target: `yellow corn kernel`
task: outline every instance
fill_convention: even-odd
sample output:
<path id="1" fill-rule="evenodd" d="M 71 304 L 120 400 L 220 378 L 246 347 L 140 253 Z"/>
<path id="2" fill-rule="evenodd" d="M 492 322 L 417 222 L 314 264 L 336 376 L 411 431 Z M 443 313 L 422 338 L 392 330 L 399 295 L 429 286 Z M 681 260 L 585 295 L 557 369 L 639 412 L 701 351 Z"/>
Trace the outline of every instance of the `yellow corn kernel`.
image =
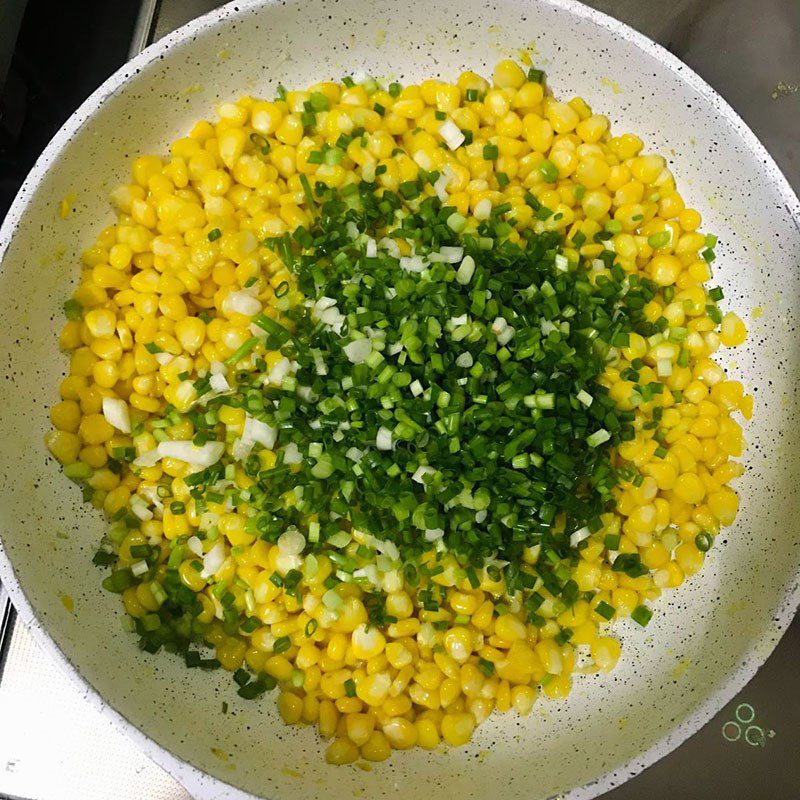
<path id="1" fill-rule="evenodd" d="M 683 571 L 685 575 L 690 576 L 699 571 L 702 566 L 704 559 L 704 554 L 697 548 L 693 542 L 684 542 L 676 548 L 675 555 L 676 561 Z"/>
<path id="2" fill-rule="evenodd" d="M 494 606 L 490 600 L 486 600 L 479 606 L 472 616 L 471 623 L 474 627 L 480 630 L 483 630 L 489 627 L 493 618 Z"/>
<path id="3" fill-rule="evenodd" d="M 512 614 L 505 614 L 498 618 L 495 624 L 495 634 L 501 639 L 509 643 L 526 638 L 527 632 L 526 626 L 519 618 Z"/>
<path id="4" fill-rule="evenodd" d="M 612 591 L 611 605 L 616 609 L 618 615 L 623 616 L 629 616 L 638 604 L 639 600 L 637 593 L 631 589 L 623 588 L 619 588 Z"/>
<path id="5" fill-rule="evenodd" d="M 102 444 L 112 438 L 114 434 L 114 428 L 105 418 L 102 414 L 95 413 L 84 416 L 80 423 L 78 432 L 85 443 L 92 445 L 97 445 Z"/>
<path id="6" fill-rule="evenodd" d="M 339 714 L 331 700 L 323 699 L 319 705 L 319 727 L 320 735 L 325 739 L 331 738 L 335 733 L 339 718 Z"/>
<path id="7" fill-rule="evenodd" d="M 578 113 L 567 103 L 550 100 L 545 105 L 545 110 L 547 118 L 552 125 L 554 130 L 560 134 L 567 133 L 575 129 L 580 120 Z"/>
<path id="8" fill-rule="evenodd" d="M 495 85 L 500 88 L 507 88 L 518 89 L 526 82 L 526 75 L 520 66 L 513 61 L 507 59 L 499 62 L 495 67 L 493 75 L 493 81 Z"/>
<path id="9" fill-rule="evenodd" d="M 51 422 L 60 431 L 71 433 L 77 433 L 81 419 L 81 409 L 77 402 L 73 400 L 63 400 L 51 407 L 50 416 Z"/>
<path id="10" fill-rule="evenodd" d="M 365 743 L 361 746 L 361 754 L 366 761 L 377 762 L 384 761 L 390 757 L 391 753 L 391 746 L 386 736 L 381 731 L 374 731 Z"/>
<path id="11" fill-rule="evenodd" d="M 291 678 L 294 667 L 288 659 L 281 655 L 274 655 L 265 661 L 264 670 L 265 672 L 281 682 L 287 681 Z"/>
<path id="12" fill-rule="evenodd" d="M 676 480 L 674 488 L 674 494 L 684 502 L 690 504 L 695 504 L 700 502 L 705 495 L 705 488 L 699 477 L 693 473 L 682 473 Z"/>
<path id="13" fill-rule="evenodd" d="M 236 162 L 243 153 L 248 140 L 246 132 L 240 128 L 228 128 L 219 133 L 218 142 L 219 155 L 222 161 L 228 169 L 233 169 Z"/>
<path id="14" fill-rule="evenodd" d="M 609 126 L 609 122 L 608 118 L 602 115 L 592 115 L 578 123 L 576 127 L 576 133 L 584 142 L 591 143 L 595 143 L 599 141 L 607 131 Z"/>
<path id="15" fill-rule="evenodd" d="M 553 639 L 544 639 L 535 645 L 534 651 L 540 660 L 546 672 L 555 675 L 561 674 L 563 668 L 563 661 L 561 651 Z"/>
<path id="16" fill-rule="evenodd" d="M 611 207 L 611 199 L 606 193 L 596 190 L 586 192 L 581 202 L 581 206 L 588 219 L 593 220 L 599 220 L 606 215 Z"/>
<path id="17" fill-rule="evenodd" d="M 399 750 L 406 749 L 414 746 L 417 742 L 418 734 L 417 729 L 414 723 L 402 717 L 392 718 L 382 726 L 383 732 L 392 747 Z"/>
<path id="18" fill-rule="evenodd" d="M 400 669 L 412 663 L 413 659 L 413 653 L 400 642 L 392 641 L 386 645 L 386 654 L 389 664 L 396 669 Z"/>
<path id="19" fill-rule="evenodd" d="M 163 524 L 163 531 L 166 538 L 171 540 L 190 533 L 190 529 L 189 522 L 185 514 L 175 514 L 168 508 L 164 511 Z"/>
<path id="20" fill-rule="evenodd" d="M 461 688 L 462 692 L 468 696 L 475 696 L 479 694 L 485 682 L 484 676 L 475 664 L 469 663 L 462 665 L 460 674 Z"/>
<path id="21" fill-rule="evenodd" d="M 381 706 L 388 696 L 391 683 L 391 679 L 389 675 L 385 673 L 378 673 L 378 674 L 366 676 L 357 683 L 356 690 L 357 696 L 364 702 L 371 706 Z"/>
<path id="22" fill-rule="evenodd" d="M 615 666 L 620 656 L 621 648 L 618 641 L 610 637 L 600 637 L 591 642 L 590 649 L 591 656 L 597 666 L 604 672 L 610 672 Z"/>
<path id="23" fill-rule="evenodd" d="M 333 633 L 330 638 L 326 650 L 328 657 L 333 661 L 344 661 L 348 645 L 348 638 L 342 633 Z"/>
<path id="24" fill-rule="evenodd" d="M 707 498 L 708 507 L 711 512 L 719 521 L 721 525 L 727 526 L 732 524 L 738 511 L 739 502 L 737 494 L 728 487 L 724 486 L 717 490 L 710 492 Z"/>
<path id="25" fill-rule="evenodd" d="M 436 665 L 428 662 L 425 662 L 418 665 L 418 671 L 415 677 L 418 684 L 428 691 L 432 691 L 437 690 L 443 679 L 443 675 Z"/>
<path id="26" fill-rule="evenodd" d="M 431 719 L 426 719 L 418 718 L 415 723 L 417 730 L 417 745 L 425 749 L 434 749 L 440 744 L 440 736 L 435 722 Z"/>
<path id="27" fill-rule="evenodd" d="M 515 686 L 511 691 L 511 704 L 517 713 L 523 716 L 527 716 L 531 711 L 536 698 L 536 692 L 531 686 Z"/>
<path id="28" fill-rule="evenodd" d="M 283 720 L 286 724 L 295 724 L 300 721 L 303 711 L 303 701 L 294 693 L 282 691 L 278 699 L 278 710 Z"/>
<path id="29" fill-rule="evenodd" d="M 310 723 L 318 722 L 321 704 L 319 700 L 312 694 L 307 694 L 302 698 L 303 705 L 303 709 L 301 718 L 303 722 Z"/>
<path id="30" fill-rule="evenodd" d="M 462 627 L 454 627 L 445 634 L 444 641 L 444 647 L 449 656 L 459 663 L 463 664 L 469 657 L 474 647 L 474 639 L 469 629 Z"/>
<path id="31" fill-rule="evenodd" d="M 241 667 L 247 647 L 243 641 L 232 637 L 226 637 L 221 644 L 216 647 L 216 657 L 222 667 L 229 671 L 234 671 Z"/>
<path id="32" fill-rule="evenodd" d="M 543 690 L 546 696 L 551 699 L 561 699 L 569 695 L 571 687 L 571 681 L 569 675 L 562 674 L 554 676 L 543 686 Z"/>
<path id="33" fill-rule="evenodd" d="M 348 714 L 345 721 L 346 726 L 347 736 L 356 746 L 361 747 L 366 744 L 374 732 L 375 722 L 375 718 L 368 714 L 362 713 Z"/>
<path id="34" fill-rule="evenodd" d="M 458 679 L 448 677 L 443 680 L 439 687 L 440 699 L 441 705 L 445 707 L 449 706 L 461 693 L 461 684 Z"/>
<path id="35" fill-rule="evenodd" d="M 412 708 L 412 701 L 408 695 L 400 695 L 396 697 L 390 697 L 385 701 L 381 707 L 382 712 L 388 716 L 392 717 L 399 716 L 403 716 L 409 713 Z"/>
<path id="36" fill-rule="evenodd" d="M 192 567 L 190 561 L 183 561 L 178 570 L 182 582 L 195 592 L 200 592 L 206 585 L 206 580 L 202 578 L 199 572 Z"/>
<path id="37" fill-rule="evenodd" d="M 666 165 L 665 161 L 661 156 L 655 155 L 647 155 L 634 158 L 630 165 L 631 172 L 636 179 L 646 184 L 653 184 L 661 174 Z"/>
<path id="38" fill-rule="evenodd" d="M 376 626 L 370 626 L 368 630 L 366 623 L 362 623 L 353 630 L 352 641 L 353 655 L 359 659 L 369 659 L 383 652 L 383 649 L 386 645 L 386 640 L 383 635 Z"/>
<path id="39" fill-rule="evenodd" d="M 722 320 L 720 336 L 720 340 L 723 345 L 730 347 L 740 346 L 745 340 L 747 333 L 745 326 L 741 319 L 733 312 L 727 312 Z"/>
<path id="40" fill-rule="evenodd" d="M 329 746 L 325 755 L 326 761 L 331 764 L 338 765 L 353 763 L 359 756 L 359 750 L 352 742 L 345 738 L 335 739 Z"/>
<path id="41" fill-rule="evenodd" d="M 465 615 L 471 615 L 475 613 L 483 601 L 484 596 L 482 592 L 472 593 L 453 591 L 449 593 L 448 602 L 451 608 L 456 614 Z"/>
<path id="42" fill-rule="evenodd" d="M 117 320 L 114 312 L 106 308 L 93 308 L 86 312 L 84 319 L 86 325 L 93 337 L 110 337 L 115 333 Z"/>
<path id="43" fill-rule="evenodd" d="M 445 714 L 441 722 L 441 729 L 442 737 L 447 744 L 453 747 L 458 747 L 466 744 L 470 741 L 476 725 L 476 720 L 472 713 L 465 713 Z"/>

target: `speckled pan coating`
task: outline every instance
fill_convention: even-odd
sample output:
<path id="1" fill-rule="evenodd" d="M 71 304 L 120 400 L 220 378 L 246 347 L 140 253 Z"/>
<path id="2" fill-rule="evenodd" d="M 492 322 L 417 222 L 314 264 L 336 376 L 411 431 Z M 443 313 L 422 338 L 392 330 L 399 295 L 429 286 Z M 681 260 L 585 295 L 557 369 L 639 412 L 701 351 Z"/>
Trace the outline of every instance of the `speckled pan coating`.
<path id="1" fill-rule="evenodd" d="M 88 700 L 121 725 L 152 758 L 182 780 L 198 798 L 318 798 L 495 797 L 500 786 L 508 799 L 592 798 L 629 778 L 689 737 L 743 686 L 773 649 L 797 606 L 800 535 L 798 491 L 800 338 L 796 329 L 800 286 L 800 204 L 767 152 L 731 109 L 691 71 L 661 48 L 619 23 L 569 0 L 427 1 L 312 0 L 305 2 L 233 3 L 157 43 L 106 82 L 60 130 L 31 172 L 1 230 L 0 426 L 7 445 L 0 450 L 0 576 L 37 640 L 83 685 Z M 557 95 L 582 95 L 621 132 L 633 131 L 669 159 L 687 203 L 702 210 L 708 228 L 720 237 L 715 275 L 752 332 L 747 346 L 723 355 L 723 365 L 744 379 L 756 396 L 756 419 L 747 426 L 749 474 L 739 482 L 744 506 L 735 527 L 721 536 L 702 573 L 660 602 L 649 629 L 620 626 L 624 658 L 613 676 L 578 679 L 568 702 L 540 702 L 529 719 L 498 715 L 481 727 L 472 746 L 443 753 L 406 752 L 370 772 L 326 766 L 315 730 L 283 727 L 269 698 L 259 703 L 240 701 L 227 676 L 188 671 L 172 656 L 143 656 L 120 628 L 120 603 L 99 589 L 101 574 L 89 562 L 103 528 L 97 514 L 79 505 L 77 492 L 48 459 L 41 442 L 64 361 L 56 348 L 61 305 L 77 275 L 79 253 L 111 217 L 106 193 L 124 178 L 137 152 L 160 152 L 196 119 L 210 116 L 216 101 L 250 93 L 271 96 L 280 81 L 295 86 L 359 71 L 402 81 L 437 75 L 452 79 L 465 67 L 488 73 L 495 60 L 531 47 Z M 58 219 L 59 202 L 68 194 L 75 197 L 68 221 Z M 75 613 L 65 610 L 63 594 L 74 599 Z"/>

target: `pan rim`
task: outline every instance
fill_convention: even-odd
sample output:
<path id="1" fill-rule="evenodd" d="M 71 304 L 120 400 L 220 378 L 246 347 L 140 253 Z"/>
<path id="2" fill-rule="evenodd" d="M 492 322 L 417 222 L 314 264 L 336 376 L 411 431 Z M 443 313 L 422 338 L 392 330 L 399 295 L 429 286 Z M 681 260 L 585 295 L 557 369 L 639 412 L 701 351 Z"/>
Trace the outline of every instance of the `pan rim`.
<path id="1" fill-rule="evenodd" d="M 8 247 L 33 198 L 63 148 L 92 118 L 103 102 L 125 86 L 141 69 L 159 59 L 169 48 L 184 43 L 197 33 L 226 21 L 244 18 L 258 8 L 277 4 L 278 0 L 234 0 L 190 22 L 151 45 L 116 71 L 87 98 L 54 135 L 26 177 L 0 228 L 0 271 Z M 706 697 L 693 713 L 645 750 L 622 765 L 561 795 L 562 800 L 589 800 L 622 784 L 671 752 L 700 729 L 749 682 L 771 654 L 789 626 L 800 604 L 800 571 L 788 583 L 770 620 L 772 625 L 751 642 L 746 657 L 720 688 Z M 21 620 L 35 640 L 85 693 L 85 698 L 104 716 L 115 722 L 149 758 L 183 783 L 199 789 L 204 784 L 229 791 L 237 798 L 259 800 L 256 796 L 205 772 L 177 755 L 141 730 L 122 713 L 108 704 L 46 630 L 16 577 L 14 569 L 0 538 L 0 578 L 14 605 Z M 726 100 L 693 70 L 663 47 L 623 22 L 574 0 L 525 0 L 533 5 L 541 4 L 588 21 L 630 43 L 662 64 L 702 97 L 736 133 L 751 155 L 760 161 L 769 181 L 778 191 L 800 235 L 800 200 L 764 145 Z"/>

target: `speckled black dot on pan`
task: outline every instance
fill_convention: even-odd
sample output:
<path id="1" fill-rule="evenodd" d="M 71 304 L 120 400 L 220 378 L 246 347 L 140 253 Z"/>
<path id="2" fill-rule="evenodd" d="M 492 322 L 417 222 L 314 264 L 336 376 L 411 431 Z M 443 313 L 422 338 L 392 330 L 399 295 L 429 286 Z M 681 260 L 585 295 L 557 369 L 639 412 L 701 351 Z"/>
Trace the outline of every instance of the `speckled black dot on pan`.
<path id="1" fill-rule="evenodd" d="M 415 793 L 432 800 L 493 798 L 499 791 L 510 800 L 567 797 L 586 800 L 622 782 L 692 734 L 744 684 L 772 650 L 797 605 L 800 538 L 798 489 L 800 341 L 796 335 L 800 280 L 800 205 L 772 161 L 738 117 L 684 65 L 620 24 L 566 1 L 500 0 L 492 2 L 312 0 L 305 2 L 238 2 L 170 36 L 109 80 L 67 123 L 32 171 L 2 229 L 2 296 L 0 422 L 6 445 L 0 449 L 0 575 L 37 639 L 85 686 L 86 699 L 127 729 L 144 751 L 186 783 L 194 797 L 224 800 L 254 796 L 278 799 L 403 798 Z M 611 118 L 615 132 L 636 131 L 650 149 L 666 154 L 687 204 L 699 209 L 720 241 L 714 277 L 752 331 L 747 344 L 720 357 L 729 374 L 743 378 L 756 398 L 756 416 L 746 427 L 748 473 L 738 484 L 743 506 L 736 525 L 719 538 L 702 572 L 656 605 L 657 614 L 645 632 L 633 625 L 619 625 L 624 657 L 612 676 L 579 676 L 568 701 L 538 703 L 529 719 L 496 715 L 480 728 L 471 746 L 447 752 L 407 751 L 368 771 L 327 766 L 315 730 L 283 727 L 269 696 L 258 703 L 239 700 L 227 676 L 187 670 L 172 656 L 144 656 L 121 630 L 119 600 L 99 590 L 101 573 L 89 562 L 103 525 L 44 455 L 42 439 L 63 367 L 53 322 L 78 273 L 80 252 L 112 217 L 106 198 L 140 151 L 161 152 L 196 119 L 210 117 L 217 101 L 248 93 L 272 96 L 278 83 L 299 86 L 360 71 L 403 82 L 434 75 L 453 80 L 463 68 L 489 73 L 495 61 L 529 48 L 557 95 L 579 95 Z M 66 221 L 57 215 L 61 199 L 73 195 L 73 212 Z M 65 594 L 74 600 L 74 614 L 60 602 Z M 380 48 L 374 44 L 381 30 L 388 32 Z"/>

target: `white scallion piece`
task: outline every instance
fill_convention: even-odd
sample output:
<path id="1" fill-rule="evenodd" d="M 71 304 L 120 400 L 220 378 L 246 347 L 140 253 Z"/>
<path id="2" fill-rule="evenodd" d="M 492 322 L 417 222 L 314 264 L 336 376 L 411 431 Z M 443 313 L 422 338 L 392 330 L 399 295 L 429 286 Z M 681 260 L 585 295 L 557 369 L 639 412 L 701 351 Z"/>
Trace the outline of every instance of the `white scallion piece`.
<path id="1" fill-rule="evenodd" d="M 401 256 L 399 260 L 401 268 L 409 272 L 420 273 L 424 271 L 427 265 L 421 256 Z"/>
<path id="2" fill-rule="evenodd" d="M 436 471 L 433 467 L 425 465 L 420 465 L 417 469 L 412 476 L 412 480 L 419 483 L 424 485 L 424 475 L 433 475 Z"/>
<path id="3" fill-rule="evenodd" d="M 208 579 L 216 574 L 226 561 L 226 557 L 225 548 L 222 542 L 218 542 L 203 558 L 203 569 L 200 574 L 203 578 Z"/>
<path id="4" fill-rule="evenodd" d="M 268 449 L 272 449 L 277 439 L 278 430 L 261 421 L 256 419 L 248 414 L 246 415 L 242 436 L 243 441 L 249 442 L 258 443 Z"/>
<path id="5" fill-rule="evenodd" d="M 154 466 L 162 457 L 159 453 L 158 448 L 153 448 L 155 449 L 145 452 L 133 461 L 133 466 L 145 468 Z"/>
<path id="6" fill-rule="evenodd" d="M 473 215 L 476 219 L 481 221 L 489 219 L 491 215 L 492 207 L 491 201 L 488 198 L 484 198 L 477 203 L 474 209 Z"/>
<path id="7" fill-rule="evenodd" d="M 660 377 L 667 377 L 672 375 L 673 369 L 673 364 L 671 359 L 666 358 L 657 360 L 657 375 Z"/>
<path id="8" fill-rule="evenodd" d="M 399 246 L 395 240 L 389 237 L 385 237 L 379 240 L 378 244 L 379 248 L 394 258 L 399 258 L 401 254 Z"/>
<path id="9" fill-rule="evenodd" d="M 445 174 L 441 174 L 434 183 L 433 187 L 437 196 L 443 204 L 446 204 L 449 196 L 447 191 L 447 187 L 451 179 Z"/>
<path id="10" fill-rule="evenodd" d="M 274 386 L 281 386 L 283 380 L 291 373 L 291 362 L 285 357 L 283 357 L 273 366 L 269 373 L 268 379 L 270 384 Z"/>
<path id="11" fill-rule="evenodd" d="M 515 334 L 515 328 L 509 325 L 507 325 L 497 336 L 497 343 L 504 346 L 504 345 L 511 341 Z"/>
<path id="12" fill-rule="evenodd" d="M 159 443 L 157 449 L 160 458 L 174 458 L 185 462 L 195 467 L 204 469 L 218 462 L 225 450 L 225 443 L 216 441 L 208 442 L 201 446 L 196 446 L 190 441 L 166 441 Z"/>
<path id="13" fill-rule="evenodd" d="M 236 291 L 229 294 L 223 302 L 223 310 L 227 313 L 238 313 L 247 316 L 254 316 L 262 311 L 262 303 L 246 291 Z"/>
<path id="14" fill-rule="evenodd" d="M 582 389 L 577 393 L 576 397 L 586 408 L 590 407 L 593 401 L 593 397 L 589 393 Z"/>
<path id="15" fill-rule="evenodd" d="M 413 159 L 417 165 L 423 169 L 423 170 L 430 171 L 432 166 L 432 162 L 429 156 L 422 150 L 418 150 L 413 156 Z"/>
<path id="16" fill-rule="evenodd" d="M 115 428 L 124 433 L 131 433 L 130 415 L 127 403 L 123 399 L 108 397 L 103 397 L 102 409 L 105 419 Z"/>
<path id="17" fill-rule="evenodd" d="M 283 449 L 283 459 L 285 464 L 298 464 L 302 462 L 302 456 L 296 443 L 290 441 Z"/>
<path id="18" fill-rule="evenodd" d="M 196 536 L 191 536 L 187 542 L 187 546 L 191 552 L 198 556 L 203 557 L 203 548 L 202 541 Z"/>
<path id="19" fill-rule="evenodd" d="M 476 266 L 475 262 L 472 256 L 467 255 L 462 261 L 456 273 L 456 279 L 459 284 L 466 285 L 470 283 L 474 274 Z"/>
<path id="20" fill-rule="evenodd" d="M 147 572 L 149 568 L 145 560 L 140 560 L 132 564 L 130 568 L 131 572 L 134 576 L 139 577 L 143 575 Z"/>
<path id="21" fill-rule="evenodd" d="M 133 494 L 129 502 L 130 508 L 133 514 L 139 519 L 143 521 L 148 521 L 153 519 L 153 514 L 148 505 L 139 495 Z"/>
<path id="22" fill-rule="evenodd" d="M 455 150 L 463 144 L 465 140 L 465 135 L 451 119 L 446 119 L 439 127 L 439 132 L 450 150 Z"/>
<path id="23" fill-rule="evenodd" d="M 371 342 L 368 338 L 354 339 L 342 348 L 344 352 L 350 362 L 356 364 L 366 361 L 369 356 L 372 352 L 372 346 Z"/>
<path id="24" fill-rule="evenodd" d="M 306 543 L 304 535 L 295 527 L 291 527 L 282 533 L 277 542 L 277 546 L 280 552 L 285 555 L 299 555 L 305 547 Z"/>
<path id="25" fill-rule="evenodd" d="M 464 251 L 463 247 L 449 246 L 441 246 L 438 252 L 446 263 L 457 263 L 463 259 L 464 255 Z"/>
<path id="26" fill-rule="evenodd" d="M 583 527 L 573 532 L 570 536 L 570 547 L 575 548 L 582 541 L 586 539 L 591 535 L 591 530 L 587 527 Z"/>
<path id="27" fill-rule="evenodd" d="M 497 336 L 503 332 L 508 326 L 508 323 L 504 317 L 497 317 L 493 322 L 491 328 L 492 332 Z"/>
<path id="28" fill-rule="evenodd" d="M 387 451 L 392 449 L 392 432 L 388 429 L 382 426 L 381 426 L 377 432 L 376 441 L 376 445 L 377 449 Z"/>
<path id="29" fill-rule="evenodd" d="M 212 374 L 209 380 L 209 385 L 214 392 L 221 393 L 227 392 L 231 388 L 225 376 L 222 374 L 216 373 L 218 374 Z"/>

